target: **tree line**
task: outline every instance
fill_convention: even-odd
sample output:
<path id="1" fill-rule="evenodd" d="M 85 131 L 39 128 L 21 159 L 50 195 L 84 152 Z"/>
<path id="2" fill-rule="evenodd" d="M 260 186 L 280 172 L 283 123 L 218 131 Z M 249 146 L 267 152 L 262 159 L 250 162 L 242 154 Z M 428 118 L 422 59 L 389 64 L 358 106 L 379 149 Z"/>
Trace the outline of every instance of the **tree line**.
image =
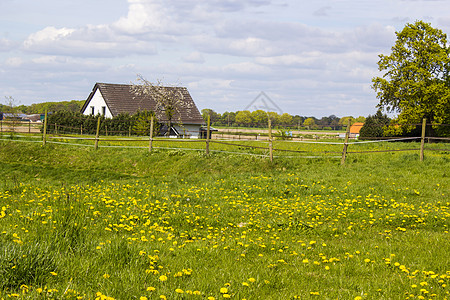
<path id="1" fill-rule="evenodd" d="M 279 114 L 276 112 L 268 112 L 261 110 L 252 111 L 244 110 L 242 111 L 218 113 L 211 109 L 203 109 L 201 112 L 206 123 L 208 115 L 210 116 L 211 126 L 241 127 L 267 128 L 268 124 L 268 119 L 270 118 L 272 126 L 277 127 L 283 127 L 295 129 L 332 130 L 341 130 L 348 125 L 348 119 L 352 124 L 356 122 L 365 122 L 365 117 L 361 116 L 357 117 L 347 116 L 340 118 L 334 115 L 331 115 L 327 117 L 318 118 L 310 116 L 291 115 L 287 113 Z"/>
<path id="2" fill-rule="evenodd" d="M 9 113 L 37 114 L 41 114 L 46 111 L 51 112 L 64 111 L 79 112 L 81 109 L 85 101 L 83 100 L 78 101 L 78 100 L 65 101 L 55 102 L 49 102 L 37 103 L 29 105 L 17 105 L 16 101 L 11 97 L 5 97 L 6 103 L 4 104 L 0 104 L 0 112 Z"/>

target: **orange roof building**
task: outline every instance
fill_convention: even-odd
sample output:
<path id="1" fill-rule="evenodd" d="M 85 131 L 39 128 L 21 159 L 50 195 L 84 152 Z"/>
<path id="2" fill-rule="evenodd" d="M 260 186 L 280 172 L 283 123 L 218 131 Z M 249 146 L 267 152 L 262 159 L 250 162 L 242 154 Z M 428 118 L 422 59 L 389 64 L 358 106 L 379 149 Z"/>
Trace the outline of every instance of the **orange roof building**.
<path id="1" fill-rule="evenodd" d="M 352 125 L 351 124 L 350 131 L 350 137 L 358 137 L 361 129 L 364 124 L 365 123 L 359 122 L 357 122 Z"/>

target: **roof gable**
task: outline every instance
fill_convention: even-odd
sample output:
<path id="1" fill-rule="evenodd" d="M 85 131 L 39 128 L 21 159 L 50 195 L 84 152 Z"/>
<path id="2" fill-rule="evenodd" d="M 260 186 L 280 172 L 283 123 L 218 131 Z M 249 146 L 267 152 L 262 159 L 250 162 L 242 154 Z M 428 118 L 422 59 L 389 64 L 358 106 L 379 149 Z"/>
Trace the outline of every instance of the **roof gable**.
<path id="1" fill-rule="evenodd" d="M 350 129 L 350 133 L 355 134 L 359 134 L 359 133 L 361 129 L 364 124 L 365 123 L 360 122 L 356 122 L 352 125 L 351 125 Z"/>
<path id="2" fill-rule="evenodd" d="M 133 94 L 132 85 L 101 83 L 96 83 L 91 93 L 83 106 L 82 110 L 83 112 L 97 90 L 99 90 L 113 117 L 123 113 L 134 114 L 138 111 L 144 110 L 155 111 L 156 103 L 152 97 Z M 174 122 L 180 121 L 185 124 L 203 124 L 204 121 L 200 113 L 188 91 L 185 87 L 170 87 L 174 89 L 178 89 L 182 92 L 184 104 L 179 113 L 175 113 L 172 120 Z M 164 113 L 158 113 L 157 116 L 160 121 L 164 122 L 168 121 Z"/>

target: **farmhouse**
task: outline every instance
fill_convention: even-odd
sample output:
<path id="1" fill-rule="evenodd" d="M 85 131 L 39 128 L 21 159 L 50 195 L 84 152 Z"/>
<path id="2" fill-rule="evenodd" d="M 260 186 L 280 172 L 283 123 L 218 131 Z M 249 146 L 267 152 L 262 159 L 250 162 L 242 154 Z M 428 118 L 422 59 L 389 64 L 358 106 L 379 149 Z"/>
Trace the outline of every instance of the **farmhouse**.
<path id="1" fill-rule="evenodd" d="M 168 121 L 163 111 L 157 109 L 157 104 L 151 95 L 144 96 L 133 94 L 132 85 L 103 83 L 96 83 L 80 111 L 85 115 L 103 115 L 107 118 L 111 118 L 123 113 L 127 113 L 131 115 L 139 111 L 145 110 L 155 112 L 159 122 L 163 124 L 162 128 L 167 132 L 167 125 Z M 170 132 L 170 136 L 187 136 L 195 138 L 199 137 L 201 133 L 204 121 L 200 113 L 188 91 L 185 87 L 171 87 L 171 89 L 179 89 L 183 96 L 183 104 L 174 115 L 171 121 L 172 124 Z"/>

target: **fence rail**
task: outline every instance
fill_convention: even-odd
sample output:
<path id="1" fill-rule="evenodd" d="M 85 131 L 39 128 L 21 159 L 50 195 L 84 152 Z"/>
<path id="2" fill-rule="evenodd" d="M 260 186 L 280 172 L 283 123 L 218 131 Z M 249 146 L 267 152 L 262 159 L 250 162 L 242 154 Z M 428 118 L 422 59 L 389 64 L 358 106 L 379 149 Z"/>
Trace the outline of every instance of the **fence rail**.
<path id="1" fill-rule="evenodd" d="M 19 127 L 24 128 L 24 123 L 27 130 L 19 130 L 20 133 L 33 133 L 30 128 L 35 128 L 39 132 L 43 131 L 41 136 L 34 136 L 42 139 L 43 146 L 47 143 L 93 147 L 129 148 L 147 148 L 149 152 L 155 149 L 171 149 L 187 151 L 204 151 L 208 156 L 210 152 L 217 152 L 268 157 L 272 162 L 274 157 L 286 157 L 290 154 L 295 154 L 295 157 L 303 157 L 341 158 L 341 164 L 345 163 L 348 154 L 355 155 L 359 154 L 418 151 L 420 155 L 420 160 L 423 160 L 425 151 L 440 151 L 444 155 L 450 154 L 450 148 L 447 143 L 450 139 L 446 137 L 425 137 L 426 119 L 422 124 L 422 136 L 418 137 L 392 138 L 387 137 L 379 140 L 355 141 L 349 141 L 349 124 L 348 124 L 344 142 L 311 140 L 291 140 L 278 143 L 274 138 L 280 138 L 272 134 L 270 121 L 267 139 L 259 139 L 249 140 L 226 138 L 220 139 L 217 135 L 212 139 L 210 124 L 208 119 L 206 139 L 178 139 L 163 137 L 153 137 L 153 130 L 149 130 L 149 136 L 141 137 L 128 137 L 108 135 L 107 129 L 102 133 L 106 134 L 101 137 L 100 126 L 100 118 L 98 119 L 96 135 L 81 135 L 65 134 L 63 129 L 75 129 L 71 127 L 47 124 L 46 117 L 43 124 L 36 124 L 32 127 L 30 122 L 25 123 L 11 122 L 1 121 L 0 126 L 0 133 L 10 132 Z M 385 149 L 387 144 L 398 141 L 407 142 L 420 141 L 420 147 L 396 148 Z M 425 148 L 425 142 L 431 140 L 440 141 L 440 144 L 429 144 Z M 212 149 L 211 145 L 220 145 L 222 149 Z M 54 128 L 54 133 L 48 134 L 48 127 Z M 369 149 L 349 149 L 349 147 L 364 147 Z M 380 148 L 372 149 L 376 145 L 384 145 Z M 178 142 L 178 147 L 172 146 Z M 301 149 L 307 145 L 308 149 Z M 17 138 L 23 137 L 16 134 Z M 439 148 L 431 145 L 439 145 Z M 279 154 L 274 156 L 274 152 Z"/>

